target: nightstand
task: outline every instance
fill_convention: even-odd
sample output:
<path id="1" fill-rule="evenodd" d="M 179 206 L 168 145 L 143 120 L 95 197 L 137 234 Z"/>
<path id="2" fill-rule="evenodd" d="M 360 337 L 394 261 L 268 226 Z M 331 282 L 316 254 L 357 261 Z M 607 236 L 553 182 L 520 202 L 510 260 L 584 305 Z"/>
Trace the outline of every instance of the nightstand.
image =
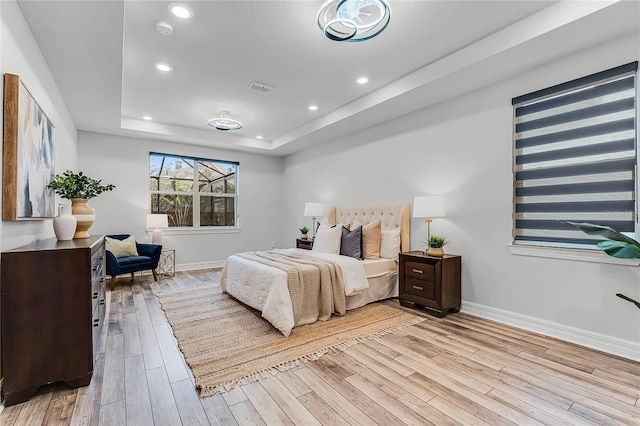
<path id="1" fill-rule="evenodd" d="M 443 317 L 449 312 L 459 312 L 461 303 L 461 256 L 445 254 L 442 258 L 427 256 L 421 251 L 399 253 L 399 301 L 402 306 L 413 308 L 418 307 L 437 317 Z"/>
<path id="2" fill-rule="evenodd" d="M 296 248 L 311 250 L 313 246 L 313 240 L 309 239 L 302 239 L 298 238 L 297 240 L 296 238 Z"/>

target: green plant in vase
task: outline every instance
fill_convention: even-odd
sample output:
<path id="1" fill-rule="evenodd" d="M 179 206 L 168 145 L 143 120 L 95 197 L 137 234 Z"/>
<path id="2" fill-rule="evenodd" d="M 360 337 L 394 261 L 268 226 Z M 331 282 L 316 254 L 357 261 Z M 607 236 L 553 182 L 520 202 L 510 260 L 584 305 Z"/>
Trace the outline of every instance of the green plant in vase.
<path id="1" fill-rule="evenodd" d="M 73 215 L 77 220 L 76 231 L 72 238 L 89 238 L 88 230 L 95 221 L 95 210 L 87 204 L 88 200 L 97 196 L 104 192 L 113 190 L 115 186 L 111 184 L 104 185 L 101 180 L 94 179 L 83 174 L 83 172 L 76 173 L 70 170 L 67 170 L 61 174 L 55 174 L 47 188 L 53 189 L 61 198 L 72 200 L 71 209 Z"/>
<path id="2" fill-rule="evenodd" d="M 564 222 L 574 226 L 580 229 L 586 234 L 600 236 L 608 239 L 597 243 L 597 247 L 601 249 L 608 255 L 617 258 L 627 259 L 640 258 L 640 242 L 621 233 L 610 227 L 584 222 L 576 222 L 566 221 Z M 640 310 L 640 302 L 633 299 L 620 293 L 615 295 L 633 304 Z"/>
<path id="3" fill-rule="evenodd" d="M 308 239 L 308 234 L 309 230 L 308 227 L 304 226 L 300 228 L 299 227 L 299 232 L 300 231 L 302 235 L 302 239 Z"/>
<path id="4" fill-rule="evenodd" d="M 445 254 L 443 248 L 448 242 L 445 237 L 441 236 L 434 235 L 430 236 L 427 242 L 428 246 L 426 254 L 430 256 L 441 257 Z"/>

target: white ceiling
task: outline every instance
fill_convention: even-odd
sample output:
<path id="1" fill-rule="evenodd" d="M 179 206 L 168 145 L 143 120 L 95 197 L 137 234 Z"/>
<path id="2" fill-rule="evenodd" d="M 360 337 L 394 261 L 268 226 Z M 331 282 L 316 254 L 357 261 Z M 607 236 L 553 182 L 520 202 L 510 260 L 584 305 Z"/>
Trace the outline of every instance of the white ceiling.
<path id="1" fill-rule="evenodd" d="M 382 35 L 361 43 L 334 42 L 326 38 L 316 24 L 316 14 L 323 1 L 185 1 L 196 13 L 189 21 L 174 17 L 168 10 L 168 1 L 43 1 L 23 0 L 18 3 L 50 67 L 78 129 L 83 130 L 171 141 L 284 156 L 316 144 L 343 137 L 378 122 L 388 120 L 498 81 L 519 72 L 593 45 L 640 31 L 640 2 L 456 1 L 391 1 L 392 21 Z M 222 132 L 209 128 L 206 121 L 225 110 L 245 124 L 242 130 Z M 153 25 L 159 19 L 169 22 L 175 30 L 171 36 L 160 35 Z M 253 80 L 276 87 L 269 93 L 260 93 L 247 87 Z M 159 61 L 173 65 L 172 73 L 161 73 L 153 67 Z M 367 85 L 357 85 L 355 79 L 364 75 L 371 79 Z M 320 106 L 317 111 L 307 110 L 310 103 Z M 153 116 L 153 121 L 141 120 L 144 115 Z"/>

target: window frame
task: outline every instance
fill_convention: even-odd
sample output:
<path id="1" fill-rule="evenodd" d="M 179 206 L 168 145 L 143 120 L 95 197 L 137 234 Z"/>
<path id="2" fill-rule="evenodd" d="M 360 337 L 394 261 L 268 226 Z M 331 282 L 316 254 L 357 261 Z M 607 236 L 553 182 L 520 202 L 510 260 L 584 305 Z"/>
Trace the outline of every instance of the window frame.
<path id="1" fill-rule="evenodd" d="M 192 156 L 149 151 L 148 174 L 149 178 L 160 178 L 151 175 L 151 162 L 154 155 L 174 158 L 193 162 L 193 170 L 192 191 L 173 191 L 155 190 L 148 186 L 148 199 L 147 208 L 150 213 L 158 213 L 152 211 L 153 196 L 159 194 L 177 196 L 186 196 L 191 197 L 192 225 L 188 226 L 171 226 L 163 229 L 163 233 L 170 235 L 183 234 L 187 235 L 191 234 L 214 233 L 234 233 L 240 231 L 239 194 L 239 169 L 240 163 L 236 161 L 223 160 Z M 224 165 L 235 165 L 235 189 L 233 193 L 227 193 L 205 192 L 200 191 L 200 186 L 202 182 L 199 178 L 201 175 L 198 170 L 200 166 L 199 162 L 220 163 Z M 234 220 L 234 225 L 207 225 L 203 226 L 199 223 L 201 219 L 200 214 L 201 208 L 200 204 L 202 197 L 215 198 L 233 198 Z M 147 234 L 150 234 L 152 230 L 147 228 Z"/>
<path id="2" fill-rule="evenodd" d="M 525 226 L 518 226 L 518 220 L 523 221 L 526 215 L 518 214 L 517 206 L 527 205 L 522 196 L 517 194 L 518 187 L 523 188 L 526 183 L 532 183 L 530 179 L 517 179 L 517 173 L 525 169 L 518 166 L 517 158 L 526 155 L 517 145 L 518 140 L 526 139 L 518 130 L 518 124 L 524 122 L 517 117 L 517 109 L 533 105 L 535 111 L 535 105 L 555 98 L 570 97 L 577 94 L 586 89 L 603 89 L 606 84 L 631 77 L 634 86 L 633 97 L 633 118 L 634 132 L 632 132 L 634 140 L 633 147 L 634 153 L 632 157 L 635 162 L 631 171 L 633 177 L 626 180 L 633 180 L 632 186 L 633 204 L 633 211 L 627 211 L 631 218 L 621 219 L 607 218 L 612 221 L 621 220 L 629 226 L 629 222 L 633 222 L 633 232 L 624 232 L 637 240 L 640 232 L 638 221 L 639 204 L 638 195 L 639 188 L 638 175 L 638 164 L 640 164 L 640 150 L 638 145 L 640 140 L 639 118 L 638 114 L 639 110 L 638 106 L 640 94 L 638 68 L 638 61 L 623 65 L 593 74 L 564 83 L 517 97 L 512 99 L 513 110 L 512 137 L 512 175 L 513 179 L 512 206 L 512 240 L 508 247 L 509 251 L 513 254 L 547 257 L 541 254 L 546 250 L 553 255 L 548 257 L 556 257 L 560 254 L 560 258 L 573 259 L 574 255 L 560 253 L 575 251 L 580 253 L 600 251 L 595 244 L 602 239 L 598 237 L 590 237 L 583 233 L 580 237 L 557 237 L 560 239 L 553 242 L 552 237 L 529 237 L 517 234 L 520 229 L 523 234 L 527 229 L 536 230 Z M 593 125 L 586 120 L 585 124 L 577 126 L 572 126 L 577 119 L 562 122 L 560 117 L 568 112 L 574 114 L 579 115 L 589 108 L 582 106 L 578 108 L 559 109 L 560 111 L 549 114 L 543 116 L 546 121 L 551 122 L 540 127 L 543 135 L 555 136 L 559 130 L 548 130 L 544 127 L 551 127 L 556 123 L 567 123 L 570 129 L 584 130 Z M 569 159 L 578 159 L 577 164 L 596 164 L 601 165 L 608 161 L 615 161 L 610 158 L 595 159 L 597 161 L 583 163 L 579 160 L 585 156 L 568 157 Z M 567 227 L 566 231 L 582 232 L 568 224 L 563 224 L 558 217 L 557 221 L 561 224 L 555 224 L 559 229 L 560 225 Z M 585 183 L 590 182 L 589 177 L 595 176 L 590 173 L 586 174 L 579 173 L 567 175 L 576 178 L 586 176 Z M 579 151 L 592 146 L 585 140 L 583 144 L 574 144 Z M 577 138 L 557 139 L 561 143 L 565 141 L 569 143 L 586 138 L 582 136 Z M 560 214 L 560 210 L 551 209 L 546 215 L 553 220 L 553 216 Z M 562 155 L 552 160 L 559 160 L 560 166 L 570 168 L 569 162 L 562 163 Z M 577 210 L 573 214 L 577 216 L 594 214 Z M 570 219 L 578 221 L 587 221 L 595 223 L 601 223 L 596 219 L 588 220 Z M 546 154 L 553 153 L 554 149 L 546 150 L 542 147 L 541 151 Z M 599 99 L 607 95 L 589 98 L 588 96 L 584 99 Z M 563 192 L 557 195 L 566 196 L 572 192 Z M 594 103 L 601 107 L 610 104 Z M 596 117 L 601 117 L 608 114 L 599 113 Z M 534 179 L 532 186 L 537 185 Z M 545 108 L 553 110 L 553 106 Z M 531 118 L 523 123 L 531 122 Z M 584 193 L 576 192 L 576 196 Z M 562 183 L 555 183 L 555 185 L 562 185 Z M 552 228 L 539 228 L 543 230 Z M 603 122 L 608 124 L 613 122 Z M 545 179 L 549 181 L 554 179 Z"/>

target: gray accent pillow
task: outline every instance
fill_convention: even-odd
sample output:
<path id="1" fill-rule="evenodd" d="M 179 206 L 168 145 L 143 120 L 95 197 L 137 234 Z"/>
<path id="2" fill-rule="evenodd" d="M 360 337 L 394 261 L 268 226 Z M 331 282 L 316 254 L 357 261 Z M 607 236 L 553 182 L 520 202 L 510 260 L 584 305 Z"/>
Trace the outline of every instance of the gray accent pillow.
<path id="1" fill-rule="evenodd" d="M 350 230 L 343 226 L 342 231 L 340 254 L 341 255 L 349 256 L 361 260 L 363 259 L 362 254 L 362 228 L 363 227 L 359 226 L 352 230 Z"/>

